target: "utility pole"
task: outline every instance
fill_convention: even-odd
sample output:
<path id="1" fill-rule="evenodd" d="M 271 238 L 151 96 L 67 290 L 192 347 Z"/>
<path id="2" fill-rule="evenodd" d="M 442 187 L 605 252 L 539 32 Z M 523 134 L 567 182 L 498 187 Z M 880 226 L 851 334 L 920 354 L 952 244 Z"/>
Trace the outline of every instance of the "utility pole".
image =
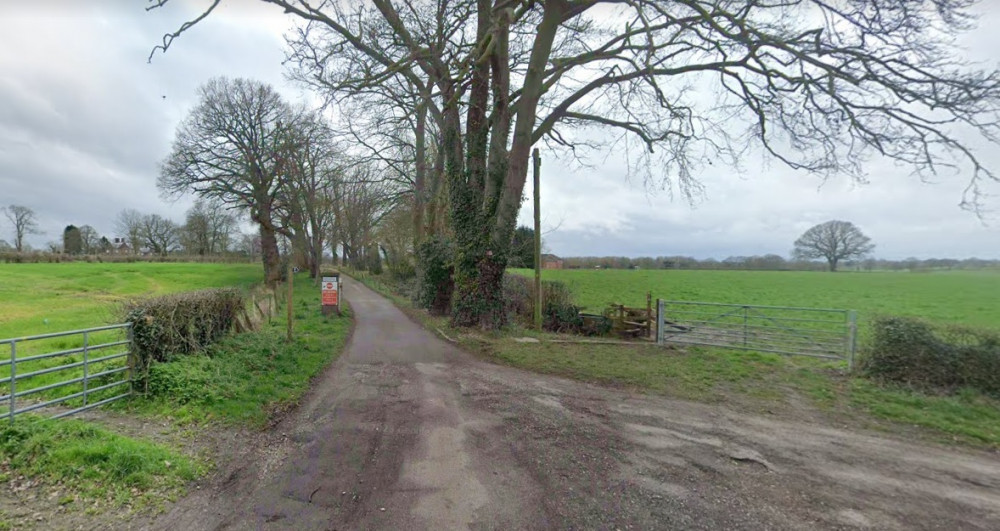
<path id="1" fill-rule="evenodd" d="M 538 147 L 533 150 L 533 173 L 534 205 L 534 266 L 535 270 L 534 287 L 535 298 L 534 305 L 534 325 L 537 330 L 541 330 L 542 326 L 541 308 L 542 300 L 541 273 L 541 239 L 540 216 L 540 171 L 541 161 Z"/>
<path id="2" fill-rule="evenodd" d="M 294 281 L 293 274 L 292 258 L 291 253 L 289 253 L 287 271 L 287 308 L 287 341 L 290 342 L 293 340 L 293 288 Z"/>

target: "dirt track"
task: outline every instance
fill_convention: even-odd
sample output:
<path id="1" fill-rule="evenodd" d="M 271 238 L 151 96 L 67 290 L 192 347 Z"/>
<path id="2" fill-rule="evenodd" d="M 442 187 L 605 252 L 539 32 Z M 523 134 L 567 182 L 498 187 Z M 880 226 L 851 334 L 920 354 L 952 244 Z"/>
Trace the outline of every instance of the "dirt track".
<path id="1" fill-rule="evenodd" d="M 289 416 L 265 438 L 271 438 L 216 481 L 178 503 L 152 527 L 159 529 L 615 529 L 804 529 L 825 528 L 930 529 L 997 529 L 1000 525 L 1000 460 L 993 454 L 918 444 L 828 426 L 741 415 L 720 407 L 626 393 L 479 362 L 424 330 L 379 295 L 347 279 L 346 296 L 356 313 L 356 329 L 345 355 L 322 376 L 299 410 Z"/>

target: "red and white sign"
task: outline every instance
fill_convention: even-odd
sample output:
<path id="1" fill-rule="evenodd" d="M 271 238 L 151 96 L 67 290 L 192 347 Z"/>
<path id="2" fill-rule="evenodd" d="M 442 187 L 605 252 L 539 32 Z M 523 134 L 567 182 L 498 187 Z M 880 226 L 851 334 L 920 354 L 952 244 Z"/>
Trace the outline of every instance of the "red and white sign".
<path id="1" fill-rule="evenodd" d="M 339 297 L 338 286 L 338 277 L 323 277 L 322 282 L 322 305 L 327 306 L 337 306 Z"/>

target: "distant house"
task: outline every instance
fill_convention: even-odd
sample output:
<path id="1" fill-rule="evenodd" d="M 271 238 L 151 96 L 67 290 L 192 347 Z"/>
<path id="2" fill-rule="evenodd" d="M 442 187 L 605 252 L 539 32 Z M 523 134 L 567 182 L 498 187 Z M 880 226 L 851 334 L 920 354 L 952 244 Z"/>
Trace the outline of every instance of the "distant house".
<path id="1" fill-rule="evenodd" d="M 112 246 L 110 252 L 113 254 L 127 254 L 131 253 L 131 248 L 128 244 L 125 238 L 115 237 L 112 242 Z"/>
<path id="2" fill-rule="evenodd" d="M 541 257 L 542 269 L 563 269 L 563 260 L 557 256 L 550 254 L 542 254 Z"/>

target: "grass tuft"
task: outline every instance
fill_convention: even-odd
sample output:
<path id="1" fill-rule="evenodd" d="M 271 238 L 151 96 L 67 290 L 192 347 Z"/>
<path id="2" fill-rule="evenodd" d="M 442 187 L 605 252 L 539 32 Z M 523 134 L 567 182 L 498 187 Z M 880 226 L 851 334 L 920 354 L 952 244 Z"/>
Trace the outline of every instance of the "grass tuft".
<path id="1" fill-rule="evenodd" d="M 58 486 L 87 497 L 106 501 L 118 506 L 128 504 L 134 507 L 144 506 L 181 489 L 185 483 L 198 477 L 203 470 L 203 465 L 164 446 L 119 435 L 87 422 L 76 420 L 50 420 L 37 417 L 21 417 L 16 424 L 0 426 L 0 453 L 3 457 L 3 467 L 8 469 L 12 475 L 30 477 L 52 486 Z M 67 494 L 59 502 L 65 505 L 75 499 Z"/>

